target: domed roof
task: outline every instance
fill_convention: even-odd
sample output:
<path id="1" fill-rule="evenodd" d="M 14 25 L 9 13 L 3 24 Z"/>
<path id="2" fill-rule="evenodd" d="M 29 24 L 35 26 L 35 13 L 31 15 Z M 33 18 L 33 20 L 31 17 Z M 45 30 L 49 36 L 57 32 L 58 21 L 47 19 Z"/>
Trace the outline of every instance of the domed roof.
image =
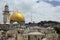
<path id="1" fill-rule="evenodd" d="M 10 21 L 25 21 L 25 19 L 22 13 L 17 11 L 15 12 L 14 12 L 10 18 Z"/>

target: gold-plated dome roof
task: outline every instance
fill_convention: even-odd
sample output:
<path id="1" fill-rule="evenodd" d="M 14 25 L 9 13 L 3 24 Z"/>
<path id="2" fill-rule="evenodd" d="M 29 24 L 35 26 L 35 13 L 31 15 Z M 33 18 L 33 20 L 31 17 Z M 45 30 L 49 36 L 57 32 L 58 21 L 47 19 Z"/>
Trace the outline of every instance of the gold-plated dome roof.
<path id="1" fill-rule="evenodd" d="M 11 20 L 14 21 L 25 21 L 25 19 L 22 13 L 17 11 L 15 12 L 14 12 L 10 18 L 10 22 Z"/>

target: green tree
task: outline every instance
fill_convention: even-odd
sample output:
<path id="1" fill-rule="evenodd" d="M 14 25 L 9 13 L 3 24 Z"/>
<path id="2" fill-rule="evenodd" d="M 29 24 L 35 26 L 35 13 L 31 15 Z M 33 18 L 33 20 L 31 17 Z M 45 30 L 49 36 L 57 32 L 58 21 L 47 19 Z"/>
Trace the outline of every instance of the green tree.
<path id="1" fill-rule="evenodd" d="M 59 35 L 60 33 L 60 25 L 56 25 L 55 27 L 54 25 L 54 28 Z"/>

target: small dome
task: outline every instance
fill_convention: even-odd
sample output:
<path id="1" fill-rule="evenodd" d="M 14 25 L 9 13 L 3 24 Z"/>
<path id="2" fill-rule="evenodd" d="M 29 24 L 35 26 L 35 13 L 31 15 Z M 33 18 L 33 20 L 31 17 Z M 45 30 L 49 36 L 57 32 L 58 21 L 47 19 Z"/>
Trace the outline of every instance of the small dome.
<path id="1" fill-rule="evenodd" d="M 20 22 L 25 21 L 25 19 L 22 13 L 17 11 L 15 12 L 14 12 L 10 18 L 10 21 L 15 21 L 13 22 L 18 21 L 22 21 Z"/>
<path id="2" fill-rule="evenodd" d="M 8 5 L 5 5 L 5 7 L 8 7 Z"/>

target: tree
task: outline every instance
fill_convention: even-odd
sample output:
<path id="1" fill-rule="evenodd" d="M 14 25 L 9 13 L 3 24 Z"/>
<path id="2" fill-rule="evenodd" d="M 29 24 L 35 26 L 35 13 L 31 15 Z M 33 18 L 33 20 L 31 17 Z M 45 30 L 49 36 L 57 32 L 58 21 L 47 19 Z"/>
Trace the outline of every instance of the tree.
<path id="1" fill-rule="evenodd" d="M 56 25 L 54 28 L 59 35 L 60 33 L 60 25 Z"/>

